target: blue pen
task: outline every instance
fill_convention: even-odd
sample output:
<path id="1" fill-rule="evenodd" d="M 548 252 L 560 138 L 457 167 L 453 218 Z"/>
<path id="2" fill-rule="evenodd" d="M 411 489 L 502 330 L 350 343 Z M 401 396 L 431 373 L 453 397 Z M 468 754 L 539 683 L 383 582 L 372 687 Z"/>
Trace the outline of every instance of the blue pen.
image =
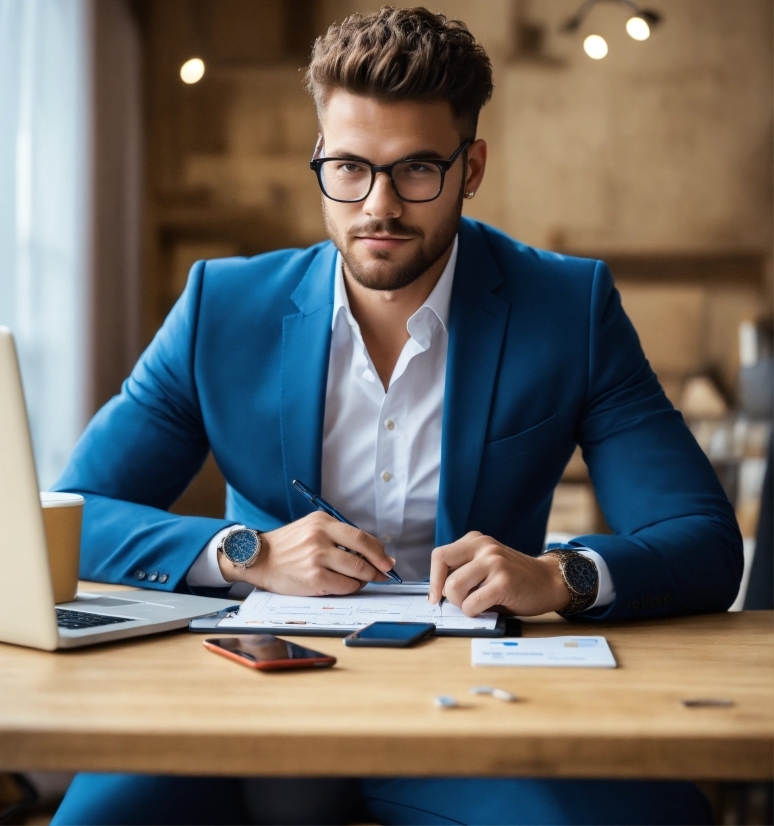
<path id="1" fill-rule="evenodd" d="M 337 510 L 309 488 L 302 482 L 298 480 L 292 480 L 293 487 L 311 503 L 315 507 L 323 511 L 337 520 L 352 527 L 357 528 L 357 526 L 345 517 Z M 402 578 L 392 569 L 386 572 L 386 575 L 399 584 L 403 582 Z M 344 549 L 350 552 L 349 549 Z"/>

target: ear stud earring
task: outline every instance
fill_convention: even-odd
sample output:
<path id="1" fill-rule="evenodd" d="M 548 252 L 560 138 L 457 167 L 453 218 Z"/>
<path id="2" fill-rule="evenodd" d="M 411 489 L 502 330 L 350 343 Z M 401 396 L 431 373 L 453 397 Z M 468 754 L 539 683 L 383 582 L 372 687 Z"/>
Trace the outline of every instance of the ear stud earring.
<path id="1" fill-rule="evenodd" d="M 468 199 L 472 199 L 474 197 L 475 193 L 474 191 L 469 191 L 465 193 L 465 197 Z"/>

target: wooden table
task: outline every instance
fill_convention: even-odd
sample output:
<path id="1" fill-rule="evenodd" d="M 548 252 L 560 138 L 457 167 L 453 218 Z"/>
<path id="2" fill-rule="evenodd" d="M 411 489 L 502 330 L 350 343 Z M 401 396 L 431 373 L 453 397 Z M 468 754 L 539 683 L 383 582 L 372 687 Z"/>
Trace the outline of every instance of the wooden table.
<path id="1" fill-rule="evenodd" d="M 0 644 L 0 770 L 88 770 L 227 775 L 424 775 L 684 778 L 698 780 L 771 779 L 774 769 L 774 641 L 772 612 L 754 612 L 575 628 L 550 622 L 525 624 L 525 636 L 548 636 L 560 633 L 605 633 L 620 666 L 616 670 L 472 668 L 469 639 L 435 639 L 412 649 L 347 649 L 339 639 L 306 639 L 306 644 L 340 658 L 335 669 L 289 673 L 257 673 L 204 650 L 201 636 L 181 632 L 53 654 Z M 475 684 L 493 684 L 517 694 L 522 701 L 510 704 L 468 693 Z M 729 708 L 686 708 L 680 700 L 710 697 L 734 700 Z M 449 711 L 434 707 L 433 697 L 451 693 L 467 707 Z"/>

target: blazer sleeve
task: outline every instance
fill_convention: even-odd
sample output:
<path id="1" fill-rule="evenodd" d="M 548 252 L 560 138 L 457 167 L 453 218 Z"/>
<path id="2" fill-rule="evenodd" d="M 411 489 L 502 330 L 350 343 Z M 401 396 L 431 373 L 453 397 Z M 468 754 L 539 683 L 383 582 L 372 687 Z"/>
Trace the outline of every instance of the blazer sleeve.
<path id="1" fill-rule="evenodd" d="M 579 536 L 572 544 L 595 549 L 606 561 L 617 593 L 613 603 L 584 613 L 579 619 L 640 618 L 727 610 L 739 591 L 743 565 L 742 541 L 733 510 L 709 462 L 691 434 L 680 413 L 672 407 L 642 352 L 636 332 L 624 311 L 607 265 L 598 261 L 594 275 L 591 300 L 587 390 L 576 436 L 582 450 L 599 503 L 613 534 Z"/>
<path id="2" fill-rule="evenodd" d="M 82 537 L 80 572 L 81 578 L 168 590 L 189 591 L 185 575 L 211 537 L 231 523 L 225 520 L 175 515 L 166 512 L 200 469 L 209 448 L 198 400 L 194 371 L 197 326 L 205 262 L 198 262 L 192 270 L 185 290 L 118 394 L 92 418 L 54 489 L 80 493 L 86 497 Z M 152 582 L 147 578 L 155 571 L 159 577 Z"/>

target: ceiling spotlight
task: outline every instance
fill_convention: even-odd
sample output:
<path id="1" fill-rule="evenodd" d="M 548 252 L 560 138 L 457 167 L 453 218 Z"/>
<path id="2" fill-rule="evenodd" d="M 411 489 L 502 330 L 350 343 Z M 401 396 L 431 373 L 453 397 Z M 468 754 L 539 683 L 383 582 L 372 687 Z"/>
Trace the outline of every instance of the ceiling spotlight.
<path id="1" fill-rule="evenodd" d="M 205 72 L 205 64 L 199 57 L 188 59 L 181 67 L 180 72 L 180 76 L 184 83 L 189 84 L 195 84 L 201 80 Z"/>
<path id="2" fill-rule="evenodd" d="M 643 41 L 649 38 L 650 34 L 650 28 L 646 20 L 638 16 L 634 16 L 629 19 L 626 24 L 626 30 L 630 37 L 638 41 Z"/>
<path id="3" fill-rule="evenodd" d="M 604 38 L 598 35 L 593 34 L 586 37 L 583 44 L 584 50 L 589 57 L 596 60 L 603 59 L 608 53 L 608 47 Z"/>
<path id="4" fill-rule="evenodd" d="M 639 7 L 634 0 L 607 0 L 618 5 L 626 7 L 630 15 L 626 25 L 626 31 L 634 40 L 643 41 L 649 38 L 652 28 L 661 22 L 662 18 L 660 13 Z M 559 30 L 566 34 L 573 34 L 577 32 L 591 11 L 601 0 L 584 0 L 578 10 L 560 25 Z M 589 56 L 595 59 L 601 59 L 607 55 L 608 49 L 604 39 L 597 35 L 591 35 L 584 40 L 584 49 Z"/>

